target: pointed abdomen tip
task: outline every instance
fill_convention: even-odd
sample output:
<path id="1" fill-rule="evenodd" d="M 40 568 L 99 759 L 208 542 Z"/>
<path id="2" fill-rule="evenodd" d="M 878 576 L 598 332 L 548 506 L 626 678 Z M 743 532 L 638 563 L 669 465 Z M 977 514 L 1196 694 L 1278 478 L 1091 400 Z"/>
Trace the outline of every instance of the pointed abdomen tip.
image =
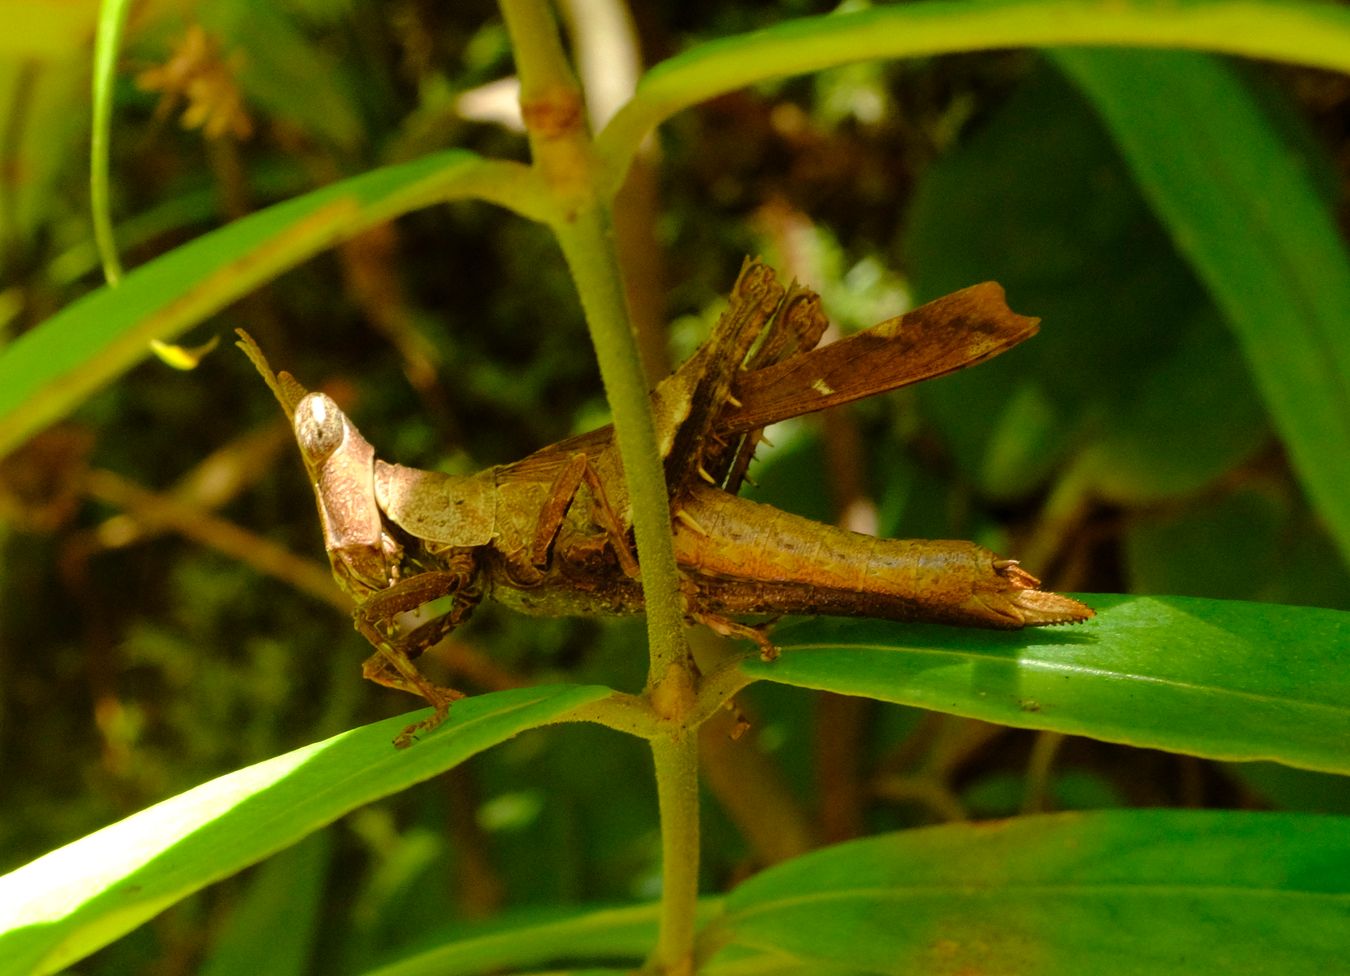
<path id="1" fill-rule="evenodd" d="M 1013 602 L 1021 616 L 1023 626 L 1041 626 L 1082 622 L 1095 617 L 1095 611 L 1081 602 L 1056 593 L 1027 588 L 1014 596 Z"/>

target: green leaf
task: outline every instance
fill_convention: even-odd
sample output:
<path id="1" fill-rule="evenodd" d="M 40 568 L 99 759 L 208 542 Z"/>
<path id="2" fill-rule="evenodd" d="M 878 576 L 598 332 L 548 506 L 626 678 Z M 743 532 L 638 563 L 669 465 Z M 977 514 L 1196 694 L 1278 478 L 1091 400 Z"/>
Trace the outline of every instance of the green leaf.
<path id="1" fill-rule="evenodd" d="M 921 180 L 905 235 L 916 290 L 924 300 L 990 277 L 1003 283 L 1015 308 L 1042 317 L 1042 331 L 1034 341 L 977 368 L 924 385 L 916 391 L 926 416 L 940 431 L 960 464 L 986 495 L 1024 497 L 1064 464 L 1078 494 L 1132 505 L 1195 492 L 1269 442 L 1269 423 L 1237 345 L 1205 290 L 1175 251 L 1093 111 L 1059 73 L 1041 66 L 981 128 L 935 163 Z"/>
<path id="2" fill-rule="evenodd" d="M 1261 803 L 1275 809 L 1312 813 L 1330 813 L 1350 816 L 1350 778 L 1329 774 L 1309 772 L 1271 763 L 1228 764 L 1224 769 Z"/>
<path id="3" fill-rule="evenodd" d="M 1122 504 L 1145 504 L 1197 492 L 1269 443 L 1269 422 L 1253 390 L 1251 378 L 1228 337 L 1223 335 L 1216 317 L 1207 309 L 1179 327 L 1175 346 L 1133 375 L 1123 375 L 1131 389 L 1113 404 L 1098 436 L 1080 454 L 1070 475 L 1102 500 Z M 1160 310 L 1156 318 L 1167 321 L 1169 316 Z"/>
<path id="4" fill-rule="evenodd" d="M 231 976 L 246 973 L 252 976 L 285 976 L 306 971 L 313 950 L 331 854 L 330 832 L 321 831 L 262 864 L 198 972 L 198 976 Z"/>
<path id="5" fill-rule="evenodd" d="M 87 39 L 94 28 L 94 11 L 73 6 L 29 3 L 24 0 L 10 0 L 8 6 L 0 0 L 0 24 L 12 24 L 18 15 L 25 28 L 0 39 L 0 124 L 10 133 L 0 157 L 14 174 L 5 181 L 0 211 L 0 251 L 3 255 L 6 286 L 0 294 L 0 345 L 5 341 L 23 304 L 19 283 L 35 259 L 40 260 L 55 228 L 64 225 L 64 207 L 54 202 L 68 195 L 67 187 L 75 184 L 88 159 L 89 120 L 81 108 L 87 104 L 90 74 Z M 3 50 L 11 45 L 31 50 Z"/>
<path id="6" fill-rule="evenodd" d="M 1168 229 L 1178 250 L 1187 257 L 1227 317 L 1308 493 L 1328 521 L 1345 557 L 1350 554 L 1350 377 L 1350 259 L 1331 213 L 1323 204 L 1312 175 L 1263 115 L 1261 107 L 1227 64 L 1196 54 L 1060 51 L 1053 57 L 1094 104 L 1118 143 L 1140 186 Z"/>
<path id="7" fill-rule="evenodd" d="M 1122 554 L 1131 592 L 1214 597 L 1350 609 L 1350 574 L 1322 524 L 1317 524 L 1284 484 L 1271 485 L 1258 482 L 1218 495 L 1201 495 L 1186 504 L 1137 513 L 1126 523 Z"/>
<path id="8" fill-rule="evenodd" d="M 1083 599 L 1098 610 L 1098 617 L 1082 625 L 1011 632 L 819 619 L 777 630 L 773 636 L 783 655 L 773 663 L 747 662 L 743 668 L 754 678 L 896 702 L 1019 727 L 1043 729 L 1209 757 L 1236 760 L 1266 759 L 1319 771 L 1350 772 L 1350 674 L 1343 664 L 1350 644 L 1350 612 L 1188 598 L 1091 595 Z"/>
<path id="9" fill-rule="evenodd" d="M 734 945 L 720 952 L 700 973 L 704 976 L 874 976 L 876 970 L 852 965 L 824 962 L 818 959 L 804 960 L 786 953 L 771 951 L 758 951 Z"/>
<path id="10" fill-rule="evenodd" d="M 1251 3 L 1246 0 L 1176 0 L 1165 4 L 1147 0 L 1121 0 L 1108 4 L 1070 0 L 931 0 L 921 3 L 794 19 L 774 27 L 706 42 L 657 65 L 640 81 L 637 92 L 597 137 L 597 155 L 608 167 L 607 186 L 618 188 L 636 151 L 653 127 L 683 109 L 713 97 L 761 82 L 861 61 L 1002 48 L 1095 45 L 1196 48 L 1350 72 L 1350 11 L 1331 5 L 1290 2 Z"/>
<path id="11" fill-rule="evenodd" d="M 648 954 L 656 942 L 660 908 L 656 903 L 636 906 L 522 911 L 488 923 L 446 932 L 441 944 L 367 972 L 364 976 L 455 976 L 540 965 L 557 960 L 640 960 Z M 706 899 L 699 902 L 698 917 L 705 922 L 720 910 L 720 899 Z"/>
<path id="12" fill-rule="evenodd" d="M 448 151 L 404 164 L 378 169 L 263 210 L 206 235 L 130 272 L 117 288 L 104 287 L 74 303 L 0 351 L 0 457 L 9 452 L 40 427 L 64 415 L 104 383 L 121 373 L 148 354 L 150 339 L 170 339 L 289 268 L 344 239 L 402 213 L 448 199 L 478 196 L 538 217 L 543 211 L 527 171 L 518 164 L 490 161 L 464 151 Z"/>
<path id="13" fill-rule="evenodd" d="M 1154 974 L 1232 973 L 1315 974 L 1339 971 L 1350 950 L 1350 819 L 1299 815 L 1157 810 L 1027 817 L 995 823 L 952 825 L 891 834 L 829 848 L 764 871 L 730 893 L 715 936 L 734 945 L 781 953 L 786 961 L 809 961 L 878 973 Z"/>
<path id="14" fill-rule="evenodd" d="M 551 686 L 487 694 L 457 703 L 443 726 L 408 750 L 394 750 L 390 740 L 411 718 L 406 715 L 359 728 L 216 779 L 46 855 L 0 878 L 0 974 L 51 973 L 126 933 L 185 896 L 290 845 L 355 808 L 444 772 L 472 755 L 528 729 L 562 720 L 571 710 L 611 694 L 605 687 Z"/>
<path id="15" fill-rule="evenodd" d="M 1127 525 L 1123 549 L 1131 592 L 1208 596 L 1229 599 L 1258 599 L 1266 578 L 1265 567 L 1274 567 L 1287 541 L 1287 503 L 1267 492 L 1242 488 L 1220 498 L 1208 497 L 1187 509 L 1140 514 Z"/>

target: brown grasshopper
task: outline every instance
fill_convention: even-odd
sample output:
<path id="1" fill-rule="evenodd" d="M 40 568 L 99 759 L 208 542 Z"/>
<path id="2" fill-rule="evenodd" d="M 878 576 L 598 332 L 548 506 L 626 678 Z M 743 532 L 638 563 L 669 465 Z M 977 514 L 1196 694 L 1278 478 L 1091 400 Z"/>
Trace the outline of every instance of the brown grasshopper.
<path id="1" fill-rule="evenodd" d="M 1073 599 L 1037 589 L 1039 581 L 1011 561 L 967 541 L 876 539 L 815 522 L 737 496 L 765 425 L 876 394 L 980 362 L 1035 334 L 1039 320 L 1013 314 L 995 282 L 972 286 L 837 342 L 816 348 L 826 325 L 816 294 L 795 284 L 784 290 L 769 267 L 748 260 L 707 343 L 652 392 L 653 412 L 667 476 L 674 546 L 687 615 L 722 634 L 753 639 L 767 661 L 777 655 L 763 627 L 737 622 L 740 615 L 828 614 L 1007 628 L 1083 621 L 1094 611 Z M 362 669 L 368 679 L 422 696 L 435 708 L 431 717 L 405 730 L 394 743 L 401 747 L 441 722 L 459 692 L 431 684 L 413 661 L 467 618 L 479 601 L 489 597 L 527 613 L 552 615 L 641 613 L 644 607 L 622 467 L 610 426 L 564 440 L 519 461 L 463 477 L 386 464 L 327 395 L 309 392 L 287 373 L 274 375 L 252 339 L 241 332 L 243 347 L 289 416 L 315 493 L 333 575 L 356 602 L 355 626 L 376 649 Z M 451 609 L 405 633 L 398 616 L 448 596 Z"/>

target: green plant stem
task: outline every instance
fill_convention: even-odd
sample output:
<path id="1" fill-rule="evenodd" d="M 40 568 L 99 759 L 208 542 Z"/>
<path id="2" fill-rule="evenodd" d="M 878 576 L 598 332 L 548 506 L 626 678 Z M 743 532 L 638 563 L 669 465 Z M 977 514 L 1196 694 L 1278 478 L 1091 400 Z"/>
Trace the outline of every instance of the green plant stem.
<path id="1" fill-rule="evenodd" d="M 562 52 L 555 22 L 542 0 L 501 0 L 521 80 L 521 102 L 535 164 L 557 205 L 550 223 L 564 254 L 581 299 L 614 420 L 616 436 L 629 487 L 637 546 L 641 562 L 651 653 L 648 688 L 652 690 L 675 671 L 684 671 L 682 684 L 692 686 L 693 664 L 683 632 L 683 617 L 670 532 L 670 515 L 664 471 L 656 441 L 645 375 L 627 310 L 613 239 L 608 202 L 594 190 L 597 175 L 582 114 L 580 90 Z"/>
<path id="2" fill-rule="evenodd" d="M 625 313 L 624 298 L 606 214 L 598 205 L 569 223 L 555 228 L 584 306 L 614 420 L 615 432 L 629 487 L 637 546 L 640 557 L 650 643 L 649 689 L 666 679 L 672 668 L 690 669 L 692 665 L 684 629 L 670 529 L 671 522 L 664 471 L 657 448 L 645 379 L 635 340 Z"/>
<path id="3" fill-rule="evenodd" d="M 660 926 L 657 947 L 648 967 L 668 976 L 683 976 L 692 972 L 699 869 L 699 807 L 697 735 L 691 727 L 673 734 L 658 736 L 651 743 L 658 788 L 661 826 L 663 865 Z"/>
<path id="4" fill-rule="evenodd" d="M 660 933 L 651 966 L 670 976 L 692 972 L 699 852 L 697 740 L 686 720 L 696 701 L 697 673 L 685 638 L 664 468 L 656 440 L 647 384 L 627 308 L 612 233 L 609 197 L 601 194 L 579 88 L 562 50 L 555 22 L 542 0 L 499 0 L 514 47 L 521 86 L 521 105 L 535 168 L 555 203 L 550 223 L 562 249 L 580 297 L 614 419 L 615 433 L 628 487 L 646 605 L 650 660 L 646 697 L 658 719 L 651 738 L 660 804 L 664 877 Z"/>
<path id="5" fill-rule="evenodd" d="M 499 5 L 508 28 L 521 87 L 521 102 L 525 103 L 538 98 L 541 93 L 551 89 L 576 88 L 576 80 L 559 40 L 556 21 L 543 0 L 499 0 Z"/>
<path id="6" fill-rule="evenodd" d="M 624 311 L 623 293 L 605 209 L 597 205 L 554 227 L 581 296 L 614 417 L 614 425 L 629 488 L 646 605 L 650 656 L 648 694 L 665 720 L 651 740 L 659 798 L 663 856 L 663 879 L 660 933 L 653 964 L 660 973 L 672 974 L 691 972 L 698 871 L 697 738 L 684 722 L 694 697 L 695 671 L 684 632 L 664 472 L 656 445 L 648 397 L 635 339 Z"/>
<path id="7" fill-rule="evenodd" d="M 93 117 L 91 131 L 90 186 L 91 194 L 91 211 L 96 246 L 103 267 L 105 278 L 110 285 L 118 285 L 123 275 L 112 225 L 109 185 L 109 164 L 114 82 L 122 35 L 131 5 L 130 0 L 104 0 L 99 13 L 92 82 Z"/>

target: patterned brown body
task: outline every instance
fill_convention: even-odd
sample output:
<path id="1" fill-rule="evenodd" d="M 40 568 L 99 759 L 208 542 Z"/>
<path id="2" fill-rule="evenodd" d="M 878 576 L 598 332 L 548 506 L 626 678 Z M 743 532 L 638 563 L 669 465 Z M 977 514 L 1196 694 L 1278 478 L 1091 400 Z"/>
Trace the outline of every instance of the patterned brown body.
<path id="1" fill-rule="evenodd" d="M 1035 333 L 1038 321 L 1011 312 L 995 282 L 972 286 L 818 349 L 826 324 L 817 294 L 794 283 L 785 288 L 762 262 L 748 260 L 707 343 L 651 393 L 657 445 L 664 457 L 674 545 L 687 616 L 724 634 L 754 639 L 767 659 L 777 654 L 763 629 L 733 619 L 744 615 L 828 614 L 1007 628 L 1084 621 L 1094 612 L 1070 598 L 1038 590 L 1038 581 L 1016 564 L 967 541 L 873 539 L 737 497 L 766 425 L 952 372 L 998 354 Z M 384 463 L 330 397 L 308 391 L 287 373 L 273 374 L 257 344 L 241 333 L 242 344 L 291 420 L 314 492 L 334 576 L 358 604 L 354 623 L 376 650 L 364 665 L 367 678 L 423 696 L 436 712 L 395 740 L 401 746 L 440 721 L 459 692 L 430 684 L 413 661 L 465 619 L 488 597 L 527 613 L 553 615 L 639 614 L 644 608 L 622 463 L 610 427 L 571 437 L 514 462 L 464 477 Z M 404 614 L 448 598 L 449 609 L 425 623 L 404 625 Z"/>
<path id="2" fill-rule="evenodd" d="M 704 614 L 737 615 L 753 613 L 818 614 L 929 621 L 968 626 L 1009 628 L 1086 619 L 1093 612 L 1075 600 L 1035 589 L 1039 582 L 1015 563 L 971 542 L 955 540 L 900 540 L 871 537 L 804 518 L 710 488 L 694 488 L 684 508 L 699 528 L 677 521 L 675 533 L 676 559 L 693 584 L 696 609 Z"/>
<path id="3" fill-rule="evenodd" d="M 682 576 L 687 611 L 694 619 L 758 614 L 853 616 L 1007 629 L 1087 619 L 1093 612 L 1074 599 L 1036 589 L 1038 581 L 1015 564 L 972 542 L 956 540 L 904 540 L 877 538 L 822 524 L 709 487 L 692 486 L 680 509 L 687 517 L 673 523 L 675 554 Z M 622 574 L 612 553 L 597 545 L 598 530 L 571 519 L 558 538 L 551 568 L 527 585 L 509 575 L 507 558 L 499 552 L 489 556 L 484 567 L 491 597 L 522 612 L 543 615 L 611 615 L 643 612 L 642 590 L 637 581 Z"/>

